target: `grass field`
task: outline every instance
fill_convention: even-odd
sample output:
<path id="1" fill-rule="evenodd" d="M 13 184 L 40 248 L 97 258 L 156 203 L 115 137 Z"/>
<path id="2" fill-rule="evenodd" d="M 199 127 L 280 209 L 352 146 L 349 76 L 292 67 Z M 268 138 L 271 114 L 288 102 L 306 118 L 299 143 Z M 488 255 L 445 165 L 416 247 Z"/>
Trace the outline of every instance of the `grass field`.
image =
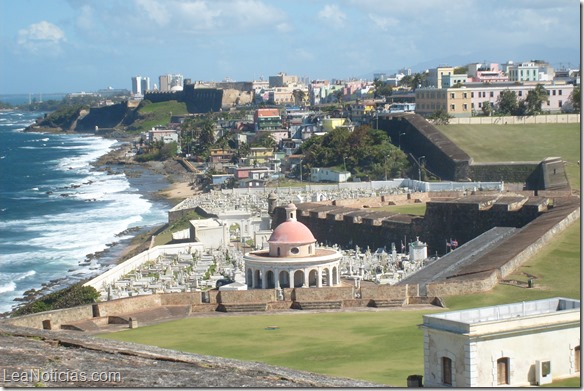
<path id="1" fill-rule="evenodd" d="M 580 129 L 580 124 L 534 124 L 530 125 L 445 125 L 437 126 L 445 135 L 473 158 L 475 162 L 524 161 L 539 161 L 547 157 L 562 157 L 566 162 L 566 169 L 569 181 L 573 189 L 580 189 L 580 168 L 577 163 L 580 159 L 581 150 Z"/>
<path id="2" fill-rule="evenodd" d="M 185 319 L 101 336 L 107 338 L 148 344 L 178 350 L 266 363 L 335 376 L 366 380 L 405 388 L 407 376 L 414 374 L 423 374 L 423 331 L 418 328 L 424 314 L 441 311 L 414 311 L 410 310 L 357 313 L 337 313 L 309 314 L 298 312 L 291 314 L 194 318 Z M 516 126 L 478 127 L 457 125 L 444 127 L 444 132 L 478 162 L 513 160 L 538 160 L 550 156 L 560 156 L 568 161 L 568 173 L 571 184 L 580 187 L 579 166 L 570 164 L 580 159 L 579 126 L 566 125 Z M 535 276 L 535 285 L 531 289 L 500 285 L 486 293 L 443 298 L 449 310 L 454 310 L 560 296 L 581 299 L 580 224 L 579 219 L 556 238 L 554 242 L 523 265 L 510 278 L 526 281 L 528 277 L 525 273 Z M 580 379 L 569 379 L 553 383 L 555 387 L 580 387 Z M 420 209 L 409 211 L 401 209 L 401 213 L 420 213 Z M 269 326 L 278 326 L 278 330 L 265 330 Z M 503 144 L 510 148 L 501 148 L 501 139 L 507 140 Z"/>
<path id="3" fill-rule="evenodd" d="M 135 122 L 133 125 L 135 131 L 148 131 L 156 126 L 165 125 L 170 121 L 171 115 L 185 115 L 189 113 L 184 102 L 168 101 L 169 102 L 152 103 L 145 106 L 140 109 L 140 114 L 145 118 Z"/>

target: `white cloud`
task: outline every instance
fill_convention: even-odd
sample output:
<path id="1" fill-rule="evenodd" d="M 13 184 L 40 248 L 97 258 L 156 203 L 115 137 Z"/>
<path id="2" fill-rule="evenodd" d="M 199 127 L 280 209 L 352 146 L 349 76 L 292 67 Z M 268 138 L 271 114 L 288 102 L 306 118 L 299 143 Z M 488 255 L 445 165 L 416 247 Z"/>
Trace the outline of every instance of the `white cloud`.
<path id="1" fill-rule="evenodd" d="M 395 18 L 391 17 L 385 17 L 370 13 L 368 16 L 371 21 L 373 21 L 374 25 L 379 29 L 383 31 L 388 31 L 390 27 L 396 26 L 399 24 L 399 20 Z"/>
<path id="2" fill-rule="evenodd" d="M 19 30 L 18 33 L 17 44 L 31 52 L 35 53 L 46 50 L 50 54 L 57 54 L 61 52 L 60 44 L 66 41 L 65 33 L 58 26 L 46 21 L 42 21 L 38 23 L 32 24 L 27 28 Z"/>
<path id="3" fill-rule="evenodd" d="M 347 17 L 345 13 L 341 11 L 337 5 L 325 5 L 323 9 L 318 13 L 319 18 L 331 26 L 341 28 L 346 21 L 347 21 Z"/>
<path id="4" fill-rule="evenodd" d="M 170 22 L 171 16 L 168 11 L 165 5 L 156 0 L 135 0 L 136 5 L 139 10 L 144 12 L 146 16 L 160 26 L 165 26 Z"/>

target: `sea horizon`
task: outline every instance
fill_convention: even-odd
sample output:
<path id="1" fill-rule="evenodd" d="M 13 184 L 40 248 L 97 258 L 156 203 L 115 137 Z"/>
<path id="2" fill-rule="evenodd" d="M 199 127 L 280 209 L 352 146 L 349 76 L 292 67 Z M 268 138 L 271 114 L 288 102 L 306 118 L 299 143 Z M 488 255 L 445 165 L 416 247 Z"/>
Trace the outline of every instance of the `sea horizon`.
<path id="1" fill-rule="evenodd" d="M 102 273 L 114 264 L 137 231 L 143 232 L 166 222 L 170 203 L 150 196 L 154 193 L 169 186 L 168 181 L 162 176 L 138 166 L 129 178 L 123 170 L 128 167 L 94 167 L 95 160 L 121 145 L 119 141 L 88 134 L 53 134 L 24 131 L 42 112 L 0 111 L 0 133 L 5 141 L 0 148 L 0 167 L 3 173 L 0 194 L 0 231 L 2 238 L 0 245 L 0 313 L 11 311 L 25 292 L 35 289 L 55 290 Z M 97 262 L 88 265 L 86 260 L 96 253 L 102 253 Z"/>

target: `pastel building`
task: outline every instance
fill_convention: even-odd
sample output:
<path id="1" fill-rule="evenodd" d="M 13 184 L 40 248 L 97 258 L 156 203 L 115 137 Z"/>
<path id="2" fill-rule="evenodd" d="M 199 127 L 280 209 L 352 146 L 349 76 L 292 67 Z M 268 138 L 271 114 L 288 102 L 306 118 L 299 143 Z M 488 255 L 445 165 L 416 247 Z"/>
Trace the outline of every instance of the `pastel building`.
<path id="1" fill-rule="evenodd" d="M 580 300 L 555 297 L 547 299 L 427 315 L 423 315 L 424 343 L 424 387 L 517 387 L 546 384 L 559 379 L 580 376 Z"/>
<path id="2" fill-rule="evenodd" d="M 340 274 L 340 261 L 342 254 L 338 251 L 333 249 L 317 248 L 315 239 L 311 231 L 303 224 L 296 220 L 296 207 L 293 203 L 285 207 L 287 219 L 275 228 L 268 240 L 269 248 L 247 253 L 244 257 L 246 276 L 247 289 L 272 289 L 310 287 L 319 288 L 326 286 L 332 287 L 341 285 Z"/>

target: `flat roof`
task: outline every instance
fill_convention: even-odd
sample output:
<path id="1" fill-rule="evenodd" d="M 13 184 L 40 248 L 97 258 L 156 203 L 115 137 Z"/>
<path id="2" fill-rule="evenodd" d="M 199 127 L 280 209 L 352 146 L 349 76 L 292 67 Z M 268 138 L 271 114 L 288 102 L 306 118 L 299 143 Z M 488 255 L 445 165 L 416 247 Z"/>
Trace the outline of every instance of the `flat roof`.
<path id="1" fill-rule="evenodd" d="M 433 318 L 467 324 L 473 324 L 519 318 L 545 314 L 550 314 L 565 311 L 580 309 L 580 301 L 573 299 L 557 297 L 553 298 L 507 304 L 441 313 L 439 314 L 425 315 L 424 318 Z"/>

